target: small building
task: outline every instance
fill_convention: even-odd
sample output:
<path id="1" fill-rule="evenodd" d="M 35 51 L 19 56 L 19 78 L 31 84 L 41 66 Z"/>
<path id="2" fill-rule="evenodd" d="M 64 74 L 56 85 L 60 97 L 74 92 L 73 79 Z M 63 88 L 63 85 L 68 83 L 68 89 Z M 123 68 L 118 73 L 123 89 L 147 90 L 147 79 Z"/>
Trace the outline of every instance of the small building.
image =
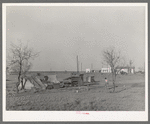
<path id="1" fill-rule="evenodd" d="M 135 67 L 132 67 L 127 66 L 123 67 L 117 67 L 116 70 L 117 68 L 117 72 L 119 75 L 121 71 L 122 72 L 134 74 L 135 72 Z"/>
<path id="2" fill-rule="evenodd" d="M 90 69 L 86 69 L 86 73 L 90 73 Z"/>
<path id="3" fill-rule="evenodd" d="M 103 68 L 101 69 L 101 73 L 111 73 L 111 67 L 107 67 L 109 68 Z"/>

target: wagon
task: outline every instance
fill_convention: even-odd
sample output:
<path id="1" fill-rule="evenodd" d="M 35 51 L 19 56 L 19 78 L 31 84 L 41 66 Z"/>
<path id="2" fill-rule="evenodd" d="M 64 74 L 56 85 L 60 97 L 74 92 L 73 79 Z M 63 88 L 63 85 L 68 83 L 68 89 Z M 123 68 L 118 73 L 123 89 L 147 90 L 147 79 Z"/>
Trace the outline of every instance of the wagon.
<path id="1" fill-rule="evenodd" d="M 78 86 L 80 81 L 81 81 L 81 77 L 79 76 L 72 76 L 70 77 L 69 77 L 63 80 L 64 86 L 65 87 L 74 86 Z"/>
<path id="2" fill-rule="evenodd" d="M 84 74 L 79 74 L 81 75 L 72 75 L 72 76 L 67 78 L 63 80 L 64 87 L 74 86 L 72 87 L 77 86 L 75 87 L 79 86 L 83 86 L 90 85 L 94 84 L 95 80 L 94 81 L 94 76 L 87 76 L 85 80 L 84 79 Z"/>
<path id="3" fill-rule="evenodd" d="M 64 80 L 59 82 L 57 79 L 56 75 L 50 75 L 46 76 L 49 77 L 47 82 L 47 86 L 46 89 L 57 89 L 65 87 L 71 87 L 86 86 L 93 85 L 95 81 L 94 78 L 94 76 L 87 76 L 83 74 L 75 74 L 77 75 L 73 75 L 65 79 Z M 59 83 L 54 83 L 57 82 Z"/>

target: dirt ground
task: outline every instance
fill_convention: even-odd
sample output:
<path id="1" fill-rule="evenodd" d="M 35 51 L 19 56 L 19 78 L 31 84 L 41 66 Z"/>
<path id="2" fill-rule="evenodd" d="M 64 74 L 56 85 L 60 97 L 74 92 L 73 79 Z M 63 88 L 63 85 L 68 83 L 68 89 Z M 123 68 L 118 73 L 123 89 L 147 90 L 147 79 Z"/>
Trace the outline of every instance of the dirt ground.
<path id="1" fill-rule="evenodd" d="M 17 80 L 17 76 L 15 75 L 7 75 L 6 88 L 6 110 L 29 110 L 33 111 L 38 110 L 51 111 L 145 111 L 145 78 L 143 74 L 123 75 L 119 75 L 117 76 L 116 85 L 117 85 L 116 90 L 113 94 L 111 89 L 107 89 L 104 87 L 105 83 L 104 82 L 104 78 L 107 77 L 109 81 L 109 86 L 111 87 L 112 86 L 111 77 L 107 74 L 94 73 L 95 79 L 97 81 L 96 85 L 91 85 L 88 91 L 86 86 L 82 86 L 79 90 L 78 87 L 72 87 L 56 89 L 46 90 L 35 93 L 30 90 L 26 92 L 21 91 L 18 95 L 17 93 L 16 95 L 14 87 Z M 57 74 L 58 79 L 61 80 L 69 76 L 69 74 Z"/>

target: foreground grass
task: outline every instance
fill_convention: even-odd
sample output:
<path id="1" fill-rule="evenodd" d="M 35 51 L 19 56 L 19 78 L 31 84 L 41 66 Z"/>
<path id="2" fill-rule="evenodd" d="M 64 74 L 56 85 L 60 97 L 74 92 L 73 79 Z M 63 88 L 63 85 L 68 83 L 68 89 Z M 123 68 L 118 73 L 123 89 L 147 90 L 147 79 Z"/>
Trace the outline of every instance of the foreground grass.
<path id="1" fill-rule="evenodd" d="M 31 91 L 19 93 L 20 94 L 15 94 L 15 96 L 8 95 L 6 98 L 6 110 L 27 110 L 36 111 L 40 110 L 63 111 L 144 111 L 145 109 L 145 87 L 144 78 L 141 76 L 130 76 L 126 77 L 122 77 L 118 78 L 117 84 L 118 86 L 115 93 L 111 93 L 111 89 L 107 90 L 104 87 L 104 82 L 99 82 L 99 85 L 96 85 L 90 86 L 89 90 L 86 89 L 86 87 L 81 87 L 80 91 L 76 88 L 69 88 L 55 89 L 43 91 L 35 93 Z M 7 90 L 12 86 L 13 85 L 8 85 Z M 123 88 L 124 84 L 126 87 L 126 89 Z"/>

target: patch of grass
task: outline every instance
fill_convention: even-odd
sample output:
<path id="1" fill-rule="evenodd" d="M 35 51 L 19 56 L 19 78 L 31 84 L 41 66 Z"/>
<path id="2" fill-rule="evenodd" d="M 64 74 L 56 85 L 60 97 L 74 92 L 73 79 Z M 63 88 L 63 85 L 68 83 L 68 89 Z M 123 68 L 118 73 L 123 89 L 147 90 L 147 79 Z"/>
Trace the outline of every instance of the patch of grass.
<path id="1" fill-rule="evenodd" d="M 31 111 L 35 110 L 36 111 L 41 110 L 60 111 L 107 111 L 132 110 L 137 111 L 144 110 L 144 104 L 145 106 L 144 97 L 145 99 L 144 89 L 145 85 L 144 84 L 144 79 L 142 76 L 138 75 L 122 76 L 120 74 L 120 78 L 117 78 L 116 86 L 117 85 L 118 86 L 115 93 L 110 93 L 111 90 L 105 90 L 104 85 L 103 76 L 105 77 L 105 75 L 102 75 L 96 74 L 97 81 L 98 80 L 100 80 L 100 83 L 96 85 L 93 85 L 89 87 L 89 91 L 85 90 L 84 91 L 85 87 L 81 87 L 81 89 L 80 89 L 73 87 L 58 89 L 54 89 L 50 90 L 42 91 L 36 93 L 28 91 L 26 92 L 20 92 L 19 94 L 15 94 L 15 96 L 9 95 L 12 93 L 10 92 L 15 93 L 14 84 L 9 82 L 7 84 L 6 91 L 7 95 L 6 100 L 6 109 L 9 110 L 23 110 L 23 111 L 27 110 Z M 126 85 L 126 90 L 122 90 L 124 85 Z M 79 93 L 74 91 L 79 90 Z M 63 78 L 62 74 L 61 75 Z"/>

